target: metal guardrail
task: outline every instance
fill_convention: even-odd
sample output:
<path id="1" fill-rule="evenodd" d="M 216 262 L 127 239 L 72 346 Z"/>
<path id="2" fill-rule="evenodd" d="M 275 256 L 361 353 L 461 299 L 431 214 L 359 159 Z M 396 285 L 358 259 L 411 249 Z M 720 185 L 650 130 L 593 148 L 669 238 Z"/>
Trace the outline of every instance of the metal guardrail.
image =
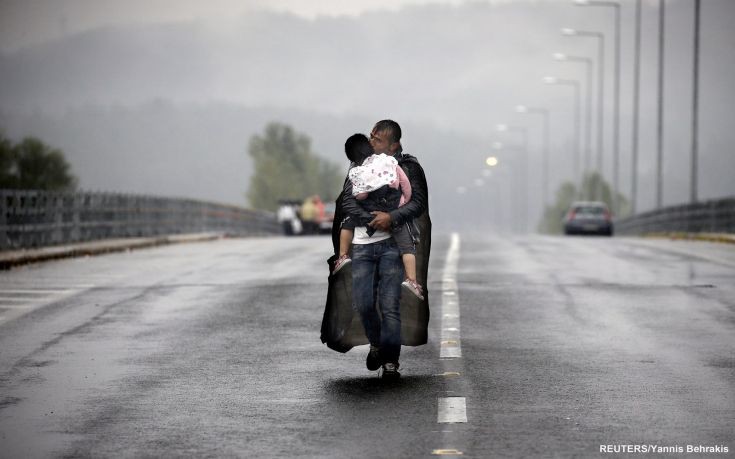
<path id="1" fill-rule="evenodd" d="M 205 232 L 219 232 L 235 235 L 249 235 L 279 233 L 280 228 L 273 213 L 192 200 L 109 193 L 87 192 L 61 193 L 57 192 L 19 190 L 0 190 L 0 250 L 38 247 L 111 238 L 140 237 Z"/>
<path id="2" fill-rule="evenodd" d="M 620 220 L 615 223 L 616 234 L 641 234 L 659 232 L 716 233 L 735 233 L 735 196 L 721 199 L 706 201 L 697 203 L 672 206 L 639 214 Z"/>

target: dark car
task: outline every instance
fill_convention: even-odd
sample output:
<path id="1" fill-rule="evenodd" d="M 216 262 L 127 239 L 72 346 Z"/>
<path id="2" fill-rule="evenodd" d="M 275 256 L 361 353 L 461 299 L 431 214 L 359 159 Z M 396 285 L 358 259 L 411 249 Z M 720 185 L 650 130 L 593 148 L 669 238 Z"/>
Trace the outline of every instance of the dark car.
<path id="1" fill-rule="evenodd" d="M 613 236 L 613 225 L 612 216 L 606 204 L 602 202 L 574 202 L 570 207 L 564 219 L 564 231 L 566 235 L 581 234 L 596 234 L 609 236 Z"/>

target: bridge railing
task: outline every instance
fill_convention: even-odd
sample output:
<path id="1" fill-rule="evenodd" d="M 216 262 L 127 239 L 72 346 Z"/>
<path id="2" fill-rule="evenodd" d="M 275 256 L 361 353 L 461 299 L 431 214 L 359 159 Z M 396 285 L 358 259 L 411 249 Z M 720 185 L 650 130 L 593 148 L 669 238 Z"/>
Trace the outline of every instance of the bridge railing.
<path id="1" fill-rule="evenodd" d="M 615 225 L 616 234 L 630 234 L 628 235 L 662 232 L 711 233 L 735 233 L 735 196 L 721 199 L 705 201 L 692 204 L 686 204 L 668 207 L 639 214 L 617 221 Z"/>
<path id="2" fill-rule="evenodd" d="M 112 193 L 88 192 L 60 193 L 62 192 L 0 190 L 0 250 L 37 247 L 112 238 L 139 237 L 207 232 L 218 232 L 235 235 L 249 235 L 277 233 L 280 229 L 273 213 L 246 209 L 238 207 L 192 200 Z"/>

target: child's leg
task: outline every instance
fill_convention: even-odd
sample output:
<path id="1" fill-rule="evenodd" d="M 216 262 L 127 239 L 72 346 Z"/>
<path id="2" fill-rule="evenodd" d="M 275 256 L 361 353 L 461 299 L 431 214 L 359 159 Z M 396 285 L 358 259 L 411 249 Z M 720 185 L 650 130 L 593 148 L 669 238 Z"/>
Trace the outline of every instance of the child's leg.
<path id="1" fill-rule="evenodd" d="M 347 255 L 349 251 L 351 246 L 351 242 L 353 238 L 353 229 L 342 228 L 340 231 L 339 254 L 337 255 L 339 256 Z"/>
<path id="2" fill-rule="evenodd" d="M 414 244 L 406 225 L 403 225 L 394 229 L 392 235 L 398 246 L 404 266 L 405 277 L 415 282 L 416 280 L 416 261 Z"/>
<path id="3" fill-rule="evenodd" d="M 423 291 L 422 287 L 418 283 L 416 278 L 417 274 L 415 248 L 412 238 L 409 231 L 405 225 L 394 229 L 393 236 L 399 248 L 404 266 L 404 271 L 406 278 L 401 285 L 408 290 L 419 299 L 424 300 Z"/>
<path id="4" fill-rule="evenodd" d="M 403 261 L 406 278 L 412 281 L 416 282 L 416 258 L 414 254 L 410 253 L 404 253 L 402 256 L 402 261 Z"/>

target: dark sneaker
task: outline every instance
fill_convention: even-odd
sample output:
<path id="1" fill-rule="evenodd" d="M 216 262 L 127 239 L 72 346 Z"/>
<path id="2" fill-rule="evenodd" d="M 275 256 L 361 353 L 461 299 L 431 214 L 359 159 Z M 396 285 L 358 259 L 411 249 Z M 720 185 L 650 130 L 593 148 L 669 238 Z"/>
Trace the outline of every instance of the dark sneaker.
<path id="1" fill-rule="evenodd" d="M 332 275 L 336 273 L 345 266 L 349 264 L 352 260 L 346 255 L 343 255 L 336 260 L 334 264 L 334 268 L 332 272 Z"/>
<path id="2" fill-rule="evenodd" d="M 421 300 L 424 300 L 423 289 L 420 284 L 415 281 L 409 280 L 411 279 L 407 279 L 401 284 L 403 288 L 409 291 Z"/>
<path id="3" fill-rule="evenodd" d="M 370 350 L 367 356 L 366 361 L 366 366 L 368 370 L 373 371 L 378 370 L 381 366 L 381 361 L 379 355 L 379 350 L 377 346 L 371 345 Z"/>
<path id="4" fill-rule="evenodd" d="M 398 379 L 400 376 L 398 369 L 400 365 L 396 362 L 387 362 L 383 364 L 383 370 L 382 379 Z"/>

